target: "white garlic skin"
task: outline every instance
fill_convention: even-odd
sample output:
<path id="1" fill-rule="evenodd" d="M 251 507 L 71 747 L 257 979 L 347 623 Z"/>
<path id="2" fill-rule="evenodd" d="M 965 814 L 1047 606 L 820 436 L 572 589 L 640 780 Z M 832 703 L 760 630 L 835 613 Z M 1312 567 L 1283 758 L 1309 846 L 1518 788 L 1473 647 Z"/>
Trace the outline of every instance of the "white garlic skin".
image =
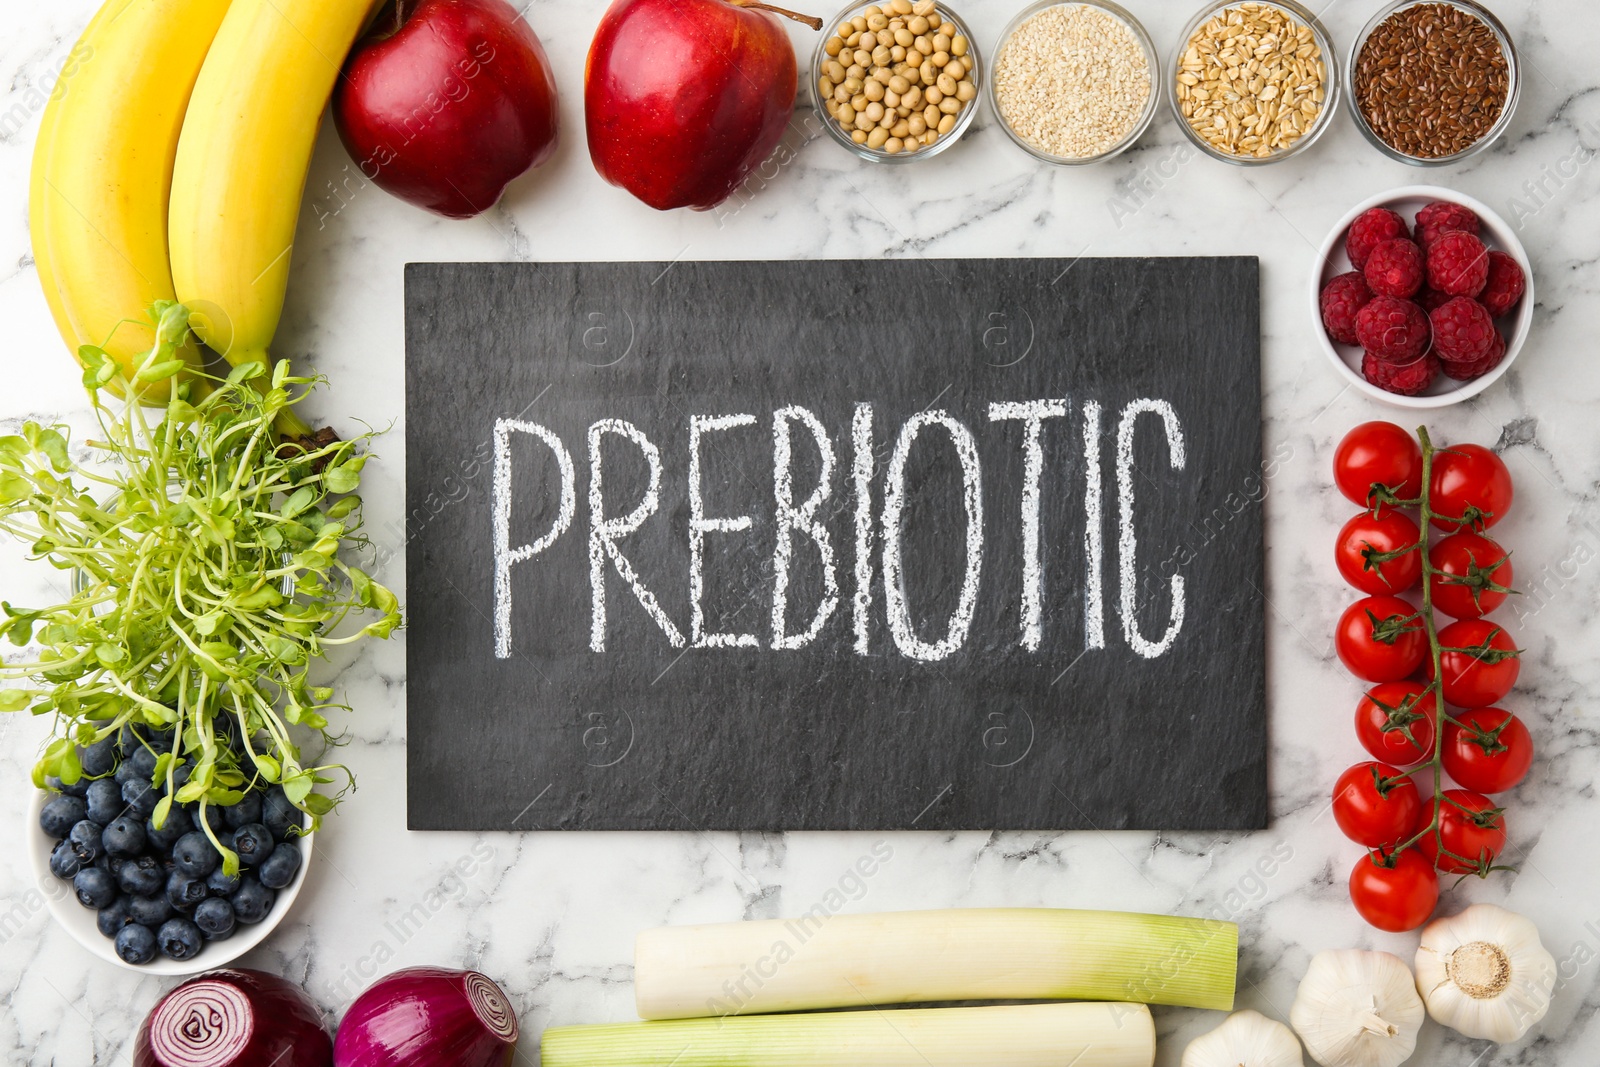
<path id="1" fill-rule="evenodd" d="M 1397 1067 L 1411 1056 L 1426 1011 L 1407 965 L 1390 953 L 1349 949 L 1326 950 L 1313 957 L 1290 1012 L 1290 1021 L 1312 1058 L 1324 1067 Z"/>
<path id="2" fill-rule="evenodd" d="M 1423 930 L 1416 958 L 1417 986 L 1433 1019 L 1469 1037 L 1503 1044 L 1516 1041 L 1547 1014 L 1556 978 L 1554 957 L 1543 947 L 1533 922 L 1494 904 L 1473 904 L 1458 915 L 1434 920 Z"/>
<path id="3" fill-rule="evenodd" d="M 1233 1013 L 1218 1027 L 1190 1042 L 1182 1056 L 1181 1067 L 1304 1067 L 1300 1044 L 1288 1026 L 1248 1009 Z"/>

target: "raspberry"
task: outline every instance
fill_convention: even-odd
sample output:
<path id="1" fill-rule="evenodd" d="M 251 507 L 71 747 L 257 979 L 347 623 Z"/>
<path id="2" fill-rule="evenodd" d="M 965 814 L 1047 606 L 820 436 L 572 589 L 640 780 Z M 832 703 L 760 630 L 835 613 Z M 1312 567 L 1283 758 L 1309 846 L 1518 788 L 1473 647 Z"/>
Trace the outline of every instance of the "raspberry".
<path id="1" fill-rule="evenodd" d="M 1480 220 L 1472 211 L 1460 205 L 1446 201 L 1435 201 L 1425 206 L 1417 212 L 1415 222 L 1415 239 L 1426 250 L 1445 232 L 1458 231 L 1476 235 L 1480 232 Z"/>
<path id="2" fill-rule="evenodd" d="M 1453 296 L 1477 296 L 1486 284 L 1489 262 L 1486 248 L 1477 236 L 1459 231 L 1454 231 L 1440 235 L 1429 250 L 1427 257 L 1427 282 L 1430 287 Z"/>
<path id="3" fill-rule="evenodd" d="M 1346 251 L 1352 266 L 1358 270 L 1363 270 L 1368 257 L 1374 248 L 1384 241 L 1396 238 L 1409 238 L 1410 232 L 1403 218 L 1393 211 L 1382 208 L 1372 208 L 1360 215 L 1351 225 L 1346 235 Z"/>
<path id="4" fill-rule="evenodd" d="M 1413 299 L 1426 311 L 1430 313 L 1453 298 L 1449 294 L 1443 293 L 1424 286 Z"/>
<path id="5" fill-rule="evenodd" d="M 1394 297 L 1379 295 L 1367 303 L 1356 315 L 1357 341 L 1368 353 L 1393 364 L 1410 364 L 1427 350 L 1431 335 L 1431 328 L 1427 314 L 1414 302 Z"/>
<path id="6" fill-rule="evenodd" d="M 1375 294 L 1408 298 L 1420 291 L 1424 278 L 1424 258 L 1421 249 L 1407 238 L 1396 238 L 1380 243 L 1369 253 L 1364 270 L 1365 280 Z"/>
<path id="7" fill-rule="evenodd" d="M 1340 275 L 1329 281 L 1322 291 L 1320 301 L 1323 324 L 1328 334 L 1334 341 L 1345 344 L 1356 344 L 1356 315 L 1374 296 L 1359 270 Z"/>
<path id="8" fill-rule="evenodd" d="M 1405 365 L 1394 365 L 1369 351 L 1363 355 L 1362 372 L 1367 381 L 1389 392 L 1411 396 L 1420 394 L 1432 384 L 1441 367 L 1440 361 L 1430 353 Z"/>
<path id="9" fill-rule="evenodd" d="M 1488 268 L 1486 285 L 1478 297 L 1492 317 L 1504 316 L 1518 303 L 1525 291 L 1525 276 L 1519 264 L 1509 254 L 1496 250 L 1488 251 Z"/>
<path id="10" fill-rule="evenodd" d="M 1430 314 L 1433 337 L 1433 352 L 1446 363 L 1474 363 L 1489 355 L 1499 334 L 1489 313 L 1482 304 L 1468 297 L 1454 297 Z"/>
<path id="11" fill-rule="evenodd" d="M 1506 353 L 1506 345 L 1504 339 L 1496 332 L 1492 341 L 1490 351 L 1482 358 L 1476 361 L 1464 363 L 1460 362 L 1441 362 L 1443 373 L 1454 379 L 1465 381 L 1477 378 L 1491 371 L 1501 363 Z"/>

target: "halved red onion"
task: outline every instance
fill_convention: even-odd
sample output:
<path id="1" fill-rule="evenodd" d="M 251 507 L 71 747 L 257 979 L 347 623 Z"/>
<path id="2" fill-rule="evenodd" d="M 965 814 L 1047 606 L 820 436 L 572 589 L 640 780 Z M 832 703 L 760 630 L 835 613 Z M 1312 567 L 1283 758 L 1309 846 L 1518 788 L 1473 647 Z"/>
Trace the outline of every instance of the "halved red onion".
<path id="1" fill-rule="evenodd" d="M 398 971 L 370 986 L 348 1010 L 335 1037 L 334 1067 L 431 1067 L 439 1063 L 455 1067 L 507 1067 L 512 1061 L 520 1028 L 513 1008 L 500 986 L 478 972 L 416 966 Z"/>
<path id="2" fill-rule="evenodd" d="M 135 1046 L 135 1067 L 328 1067 L 332 1061 L 332 1045 L 315 1006 L 300 988 L 276 976 L 255 970 L 231 969 L 211 972 L 183 983 L 160 1000 L 142 1024 Z"/>

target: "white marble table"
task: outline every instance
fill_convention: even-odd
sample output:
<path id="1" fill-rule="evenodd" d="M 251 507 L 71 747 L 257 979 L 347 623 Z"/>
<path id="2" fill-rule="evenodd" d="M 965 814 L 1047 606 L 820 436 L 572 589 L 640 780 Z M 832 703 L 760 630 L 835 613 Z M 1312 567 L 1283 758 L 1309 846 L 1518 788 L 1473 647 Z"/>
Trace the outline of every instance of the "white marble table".
<path id="1" fill-rule="evenodd" d="M 1410 958 L 1416 937 L 1375 933 L 1351 911 L 1343 883 L 1358 854 L 1327 817 L 1327 790 L 1340 768 L 1362 757 L 1349 725 L 1357 688 L 1335 660 L 1327 635 L 1347 597 L 1332 568 L 1330 539 L 1349 509 L 1330 486 L 1332 444 L 1355 421 L 1391 414 L 1342 387 L 1317 350 L 1304 299 L 1314 244 L 1354 200 L 1420 177 L 1367 147 L 1345 115 L 1312 151 L 1283 165 L 1246 172 L 1196 157 L 1164 112 L 1136 150 L 1107 166 L 1051 171 L 1018 152 L 985 115 L 957 148 L 925 166 L 872 169 L 830 144 L 791 133 L 783 160 L 722 214 L 655 213 L 600 181 L 588 163 L 581 126 L 581 67 L 600 6 L 575 0 L 534 0 L 527 13 L 552 56 L 563 95 L 561 152 L 487 217 L 459 224 L 426 217 L 363 183 L 328 130 L 314 162 L 279 352 L 332 377 L 317 412 L 381 425 L 403 417 L 402 265 L 410 260 L 611 259 L 1191 254 L 1257 254 L 1263 263 L 1264 448 L 1284 459 L 1267 498 L 1272 828 L 1255 834 L 888 834 L 892 854 L 852 910 L 1022 904 L 1125 908 L 1225 916 L 1242 924 L 1240 1003 L 1282 1018 L 1310 955 L 1325 947 L 1380 946 Z M 1448 891 L 1445 908 L 1490 899 L 1534 916 L 1562 971 L 1551 1015 L 1523 1046 L 1497 1050 L 1429 1025 L 1414 1063 L 1588 1065 L 1600 1040 L 1600 801 L 1594 789 L 1600 663 L 1589 646 L 1600 573 L 1600 371 L 1593 350 L 1600 300 L 1592 266 L 1600 250 L 1600 84 L 1593 73 L 1600 23 L 1584 0 L 1499 3 L 1529 67 L 1521 106 L 1508 138 L 1475 162 L 1423 176 L 1476 196 L 1520 223 L 1540 288 L 1532 341 L 1506 379 L 1477 400 L 1429 417 L 1436 438 L 1496 444 L 1517 479 L 1517 510 L 1497 529 L 1515 550 L 1525 618 L 1513 625 L 1529 652 L 1512 706 L 1530 722 L 1540 750 L 1533 776 L 1508 799 L 1517 873 Z M 409 834 L 404 828 L 405 634 L 355 661 L 341 679 L 358 711 L 346 755 L 361 785 L 320 838 L 317 863 L 289 921 L 243 962 L 290 976 L 335 1014 L 376 974 L 408 964 L 472 965 L 500 979 L 520 1007 L 528 1062 L 546 1024 L 632 1019 L 631 938 L 645 925 L 788 915 L 809 908 L 882 834 Z M 128 1063 L 138 1020 L 168 984 L 94 960 L 51 923 L 19 847 L 39 723 L 8 717 L 0 734 L 0 1061 L 21 1064 Z M 42 301 L 29 250 L 24 195 L 42 83 L 87 21 L 95 0 L 11 6 L 0 42 L 0 361 L 0 433 L 26 418 L 83 420 L 84 398 Z M 388 581 L 404 592 L 402 424 L 397 422 L 364 491 Z M 21 604 L 59 593 L 60 575 L 0 545 L 0 592 Z M 1186 1040 L 1221 1020 L 1215 1013 L 1158 1009 L 1162 1064 L 1176 1064 Z M 1191 4 L 1129 0 L 1164 49 L 1171 46 Z M 971 0 L 963 7 L 985 47 L 1018 5 L 1017 0 Z M 1376 2 L 1334 0 L 1324 16 L 1337 41 L 1347 45 Z"/>

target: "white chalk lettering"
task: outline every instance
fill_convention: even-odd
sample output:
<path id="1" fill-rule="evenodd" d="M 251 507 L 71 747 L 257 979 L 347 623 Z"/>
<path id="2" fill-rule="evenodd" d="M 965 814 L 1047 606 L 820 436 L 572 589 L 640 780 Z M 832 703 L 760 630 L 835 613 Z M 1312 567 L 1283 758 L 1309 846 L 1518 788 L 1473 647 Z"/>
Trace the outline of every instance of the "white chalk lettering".
<path id="1" fill-rule="evenodd" d="M 852 469 L 855 498 L 854 528 L 855 538 L 853 617 L 854 651 L 859 655 L 868 655 L 870 651 L 869 631 L 873 573 L 871 554 L 873 537 L 872 484 L 874 473 L 874 458 L 873 409 L 871 404 L 857 403 L 854 409 L 852 425 L 853 458 Z"/>
<path id="2" fill-rule="evenodd" d="M 1084 448 L 1086 485 L 1085 508 L 1085 649 L 1105 649 L 1103 610 L 1103 572 L 1104 560 L 1102 504 L 1101 435 L 1101 406 L 1093 400 L 1084 403 Z"/>
<path id="3" fill-rule="evenodd" d="M 510 658 L 512 643 L 512 595 L 510 578 L 512 568 L 544 551 L 568 529 L 575 513 L 575 469 L 571 455 L 555 434 L 539 424 L 503 418 L 496 421 L 493 436 L 495 453 L 492 496 L 495 569 L 495 612 L 494 627 L 495 657 L 501 659 Z M 510 523 L 512 499 L 512 468 L 510 442 L 512 432 L 535 435 L 550 448 L 556 459 L 560 474 L 558 514 L 550 529 L 534 542 L 513 548 L 510 544 Z"/>
<path id="4" fill-rule="evenodd" d="M 589 557 L 592 610 L 590 648 L 597 653 L 606 650 L 605 562 L 608 558 L 650 616 L 663 631 L 674 649 L 685 647 L 684 637 L 639 578 L 632 565 L 616 544 L 617 540 L 638 530 L 658 508 L 662 468 L 660 450 L 632 423 L 618 419 L 603 419 L 588 427 L 587 439 L 590 461 L 589 507 L 590 513 Z M 608 434 L 627 438 L 639 448 L 649 466 L 649 484 L 638 505 L 625 516 L 605 519 L 602 458 L 602 440 Z"/>
<path id="5" fill-rule="evenodd" d="M 1119 531 L 1120 615 L 1125 639 L 1132 649 L 1144 658 L 1155 658 L 1169 650 L 1183 624 L 1185 608 L 1183 575 L 1175 573 L 1170 577 L 1171 605 L 1168 625 L 1161 638 L 1153 642 L 1140 635 L 1137 618 L 1137 596 L 1136 541 L 1134 529 L 1133 440 L 1138 416 L 1143 413 L 1157 414 L 1163 419 L 1171 469 L 1183 470 L 1186 462 L 1184 440 L 1180 423 L 1171 404 L 1163 400 L 1141 398 L 1131 402 L 1123 409 L 1118 427 L 1116 465 L 1119 499 Z"/>
<path id="6" fill-rule="evenodd" d="M 774 587 L 771 617 L 774 649 L 800 649 L 815 638 L 839 604 L 839 588 L 830 533 L 816 515 L 830 493 L 836 459 L 832 442 L 823 424 L 811 410 L 793 405 L 776 411 L 773 416 L 775 515 Z M 786 632 L 790 559 L 796 530 L 807 534 L 815 544 L 822 570 L 823 596 L 806 630 L 792 635 Z M 794 505 L 791 427 L 796 421 L 806 426 L 815 442 L 819 456 L 818 486 L 798 508 Z"/>
<path id="7" fill-rule="evenodd" d="M 693 647 L 756 647 L 760 643 L 755 635 L 705 631 L 703 604 L 704 582 L 704 546 L 706 534 L 736 532 L 750 529 L 753 519 L 748 515 L 714 518 L 706 518 L 702 490 L 702 464 L 700 442 L 703 434 L 756 424 L 755 416 L 749 413 L 721 416 L 691 416 L 689 427 L 689 574 L 691 619 L 690 642 Z"/>
<path id="8" fill-rule="evenodd" d="M 1021 502 L 1021 516 L 1023 536 L 1023 588 L 1022 592 L 1021 645 L 1031 651 L 1038 650 L 1042 639 L 1042 579 L 1040 555 L 1040 486 L 1043 468 L 1042 427 L 1043 419 L 1065 417 L 1067 409 L 1065 399 L 1028 401 L 1024 403 L 1008 402 L 990 403 L 988 414 L 991 421 L 1021 420 L 1025 423 L 1024 450 L 1024 480 Z"/>

